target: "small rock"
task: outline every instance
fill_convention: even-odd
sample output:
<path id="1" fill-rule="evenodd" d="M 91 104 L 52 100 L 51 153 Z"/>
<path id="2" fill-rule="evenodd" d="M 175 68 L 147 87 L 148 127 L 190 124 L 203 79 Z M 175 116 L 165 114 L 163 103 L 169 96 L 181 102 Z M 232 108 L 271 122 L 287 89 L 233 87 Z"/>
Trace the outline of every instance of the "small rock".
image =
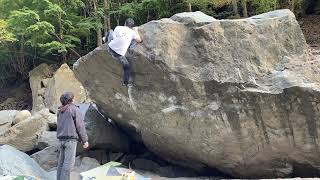
<path id="1" fill-rule="evenodd" d="M 203 13 L 199 11 L 195 12 L 185 12 L 173 15 L 171 18 L 173 20 L 179 22 L 188 24 L 203 25 L 208 24 L 216 20 L 216 19 Z"/>
<path id="2" fill-rule="evenodd" d="M 32 116 L 30 112 L 27 110 L 23 110 L 19 112 L 18 112 L 15 117 L 13 124 L 17 124 L 27 119 Z"/>

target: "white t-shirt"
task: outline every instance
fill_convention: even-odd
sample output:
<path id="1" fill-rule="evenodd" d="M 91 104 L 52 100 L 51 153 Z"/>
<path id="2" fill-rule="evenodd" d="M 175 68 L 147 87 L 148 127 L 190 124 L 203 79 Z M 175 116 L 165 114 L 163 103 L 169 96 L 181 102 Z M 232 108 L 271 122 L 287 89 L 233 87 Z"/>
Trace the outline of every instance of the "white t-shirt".
<path id="1" fill-rule="evenodd" d="M 117 26 L 114 30 L 113 34 L 113 38 L 109 44 L 109 47 L 114 51 L 120 55 L 125 56 L 126 53 L 130 45 L 132 40 L 137 38 L 137 36 L 138 36 L 136 32 L 128 27 L 124 26 Z"/>

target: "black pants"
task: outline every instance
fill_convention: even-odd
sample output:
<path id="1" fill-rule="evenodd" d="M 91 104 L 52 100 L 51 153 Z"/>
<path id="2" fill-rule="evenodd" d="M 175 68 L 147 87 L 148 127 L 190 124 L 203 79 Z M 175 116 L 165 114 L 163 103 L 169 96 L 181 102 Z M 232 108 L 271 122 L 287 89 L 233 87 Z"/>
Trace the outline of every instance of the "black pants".
<path id="1" fill-rule="evenodd" d="M 126 57 L 118 54 L 109 47 L 108 46 L 108 50 L 111 55 L 115 58 L 119 60 L 119 61 L 122 65 L 123 69 L 123 83 L 126 85 L 133 83 L 132 72 L 131 65 L 130 63 Z M 108 39 L 108 45 L 110 42 L 113 38 L 113 32 L 111 29 L 106 35 Z"/>

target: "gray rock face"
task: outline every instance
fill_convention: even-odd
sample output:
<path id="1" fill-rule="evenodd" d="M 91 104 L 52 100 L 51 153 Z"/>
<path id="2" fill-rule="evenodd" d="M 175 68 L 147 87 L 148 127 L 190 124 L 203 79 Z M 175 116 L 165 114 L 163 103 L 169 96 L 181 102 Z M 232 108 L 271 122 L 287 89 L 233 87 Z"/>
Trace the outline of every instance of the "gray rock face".
<path id="1" fill-rule="evenodd" d="M 47 121 L 48 124 L 50 128 L 57 128 L 57 115 L 50 113 L 49 109 L 47 108 L 45 108 L 43 109 L 38 112 L 37 113 L 42 115 Z"/>
<path id="2" fill-rule="evenodd" d="M 135 87 L 121 87 L 122 66 L 107 53 L 105 47 L 99 47 L 77 61 L 74 66 L 76 76 L 83 84 L 99 107 L 124 128 L 130 129 L 133 135 L 137 134 L 150 150 L 170 161 L 197 169 L 208 166 L 237 177 L 259 178 L 290 176 L 301 163 L 311 172 L 320 172 L 319 135 L 320 128 L 319 124 L 320 80 L 319 62 L 310 62 L 307 50 L 307 45 L 300 28 L 293 14 L 288 10 L 280 10 L 249 18 L 237 20 L 215 20 L 206 25 L 187 26 L 188 24 L 166 19 L 147 23 L 139 28 L 144 42 L 136 47 L 129 55 L 135 74 Z M 319 173 L 310 174 L 318 177 Z"/>
<path id="3" fill-rule="evenodd" d="M 51 146 L 55 147 L 59 147 L 59 140 L 57 139 L 57 135 L 56 131 L 45 131 L 40 134 L 39 135 L 37 141 L 37 145 L 36 145 L 38 149 L 44 149 Z"/>
<path id="4" fill-rule="evenodd" d="M 186 12 L 177 14 L 171 17 L 172 20 L 183 23 L 191 25 L 203 25 L 211 23 L 216 20 L 216 19 L 201 12 L 202 11 L 198 11 L 196 12 Z"/>
<path id="5" fill-rule="evenodd" d="M 61 104 L 59 99 L 62 93 L 69 91 L 73 92 L 75 95 L 75 102 L 82 103 L 86 101 L 87 95 L 83 87 L 79 81 L 75 78 L 73 73 L 71 69 L 69 68 L 67 64 L 64 64 L 56 71 L 51 67 L 45 64 L 41 64 L 41 65 L 37 67 L 29 73 L 30 79 L 30 86 L 32 91 L 33 101 L 33 112 L 39 111 L 45 108 L 49 108 L 51 111 L 56 113 L 58 108 Z"/>
<path id="6" fill-rule="evenodd" d="M 1 146 L 0 147 L 0 176 L 3 175 L 13 175 L 11 176 L 18 175 L 31 175 L 37 177 L 41 179 L 52 179 L 48 177 L 48 173 L 41 168 L 37 163 L 26 154 L 17 150 L 17 149 L 7 145 L 3 145 Z"/>
<path id="7" fill-rule="evenodd" d="M 94 105 L 86 104 L 79 104 L 80 109 L 84 116 L 84 119 L 87 132 L 89 139 L 90 148 L 97 149 L 106 149 L 121 152 L 128 152 L 129 146 L 129 142 L 127 137 L 116 128 L 111 125 L 93 106 Z"/>
<path id="8" fill-rule="evenodd" d="M 24 152 L 29 151 L 36 149 L 37 145 L 37 141 L 39 136 L 42 132 L 47 131 L 49 127 L 48 126 L 47 120 L 42 114 L 38 113 L 35 114 L 35 115 L 13 126 L 0 136 L 0 144 L 7 144 L 12 146 Z"/>
<path id="9" fill-rule="evenodd" d="M 76 160 L 75 165 L 75 169 L 74 171 L 79 173 L 83 172 L 96 168 L 96 167 L 100 166 L 99 162 L 95 159 L 87 157 L 77 157 Z"/>
<path id="10" fill-rule="evenodd" d="M 58 163 L 59 153 L 59 148 L 57 147 L 51 146 L 31 155 L 31 159 L 32 157 L 43 169 L 47 171 L 55 167 L 57 167 Z"/>
<path id="11" fill-rule="evenodd" d="M 6 131 L 11 127 L 14 120 L 15 116 L 19 111 L 15 110 L 3 110 L 5 111 L 0 111 L 0 135 L 4 133 Z"/>
<path id="12" fill-rule="evenodd" d="M 32 116 L 30 112 L 27 110 L 21 110 L 23 111 L 18 112 L 15 116 L 13 124 L 17 124 L 31 117 Z"/>
<path id="13" fill-rule="evenodd" d="M 29 72 L 29 75 L 30 87 L 32 91 L 33 102 L 33 106 L 32 108 L 33 112 L 37 112 L 46 107 L 44 101 L 44 92 L 48 85 L 48 80 L 52 77 L 54 72 L 53 68 L 49 66 L 46 64 L 42 64 L 40 65 Z"/>

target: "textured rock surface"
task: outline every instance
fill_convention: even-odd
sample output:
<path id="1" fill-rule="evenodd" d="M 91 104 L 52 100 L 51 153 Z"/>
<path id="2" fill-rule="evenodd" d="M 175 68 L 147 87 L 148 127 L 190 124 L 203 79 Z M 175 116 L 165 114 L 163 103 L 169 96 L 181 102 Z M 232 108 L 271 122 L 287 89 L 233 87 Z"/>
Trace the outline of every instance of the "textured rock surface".
<path id="1" fill-rule="evenodd" d="M 20 111 L 14 110 L 2 110 L 4 111 L 0 111 L 0 135 L 4 133 L 6 131 L 11 127 L 14 120 L 15 115 Z"/>
<path id="2" fill-rule="evenodd" d="M 4 146 L 0 146 L 0 176 L 3 175 L 31 175 L 37 177 L 41 179 L 49 179 L 47 180 L 53 179 L 49 177 L 47 172 L 42 169 L 35 161 L 26 154 L 17 150 L 17 149 L 7 145 L 2 145 Z"/>
<path id="3" fill-rule="evenodd" d="M 52 79 L 48 82 L 48 87 L 45 93 L 45 97 L 46 97 L 44 101 L 46 105 L 51 111 L 56 112 L 57 112 L 58 107 L 61 105 L 60 101 L 60 97 L 64 92 L 69 91 L 73 92 L 75 96 L 74 102 L 78 103 L 82 103 L 85 102 L 86 98 L 86 94 L 85 90 L 79 81 L 75 78 L 74 74 L 67 64 L 63 64 L 55 73 Z"/>
<path id="4" fill-rule="evenodd" d="M 235 20 L 214 20 L 206 25 L 190 24 L 186 14 L 178 22 L 170 19 L 149 22 L 139 28 L 144 40 L 129 56 L 135 73 L 135 86 L 128 88 L 121 86 L 122 67 L 106 53 L 105 47 L 100 47 L 77 61 L 74 66 L 76 76 L 90 93 L 91 97 L 103 111 L 123 127 L 139 134 L 141 139 L 150 150 L 173 162 L 199 169 L 209 166 L 236 177 L 285 177 L 294 174 L 299 176 L 299 167 L 303 167 L 310 176 L 319 176 L 320 158 L 319 144 L 320 90 L 319 61 L 309 61 L 306 43 L 300 28 L 293 14 L 288 10 L 279 10 L 245 19 Z M 193 14 L 192 18 L 199 18 Z"/>
<path id="5" fill-rule="evenodd" d="M 48 84 L 47 85 L 48 80 L 52 77 L 54 72 L 53 68 L 49 66 L 46 64 L 41 64 L 29 72 L 29 77 L 30 87 L 32 91 L 33 104 L 32 111 L 35 112 L 39 111 L 44 108 L 45 108 L 44 95 L 45 89 L 47 88 Z"/>
<path id="6" fill-rule="evenodd" d="M 56 131 L 45 131 L 40 134 L 39 135 L 37 141 L 37 145 L 36 145 L 38 149 L 45 149 L 47 147 L 51 146 L 55 147 L 59 147 L 59 140 L 57 139 L 57 135 Z"/>
<path id="7" fill-rule="evenodd" d="M 57 116 L 54 114 L 50 113 L 49 109 L 47 108 L 45 108 L 43 109 L 38 112 L 37 113 L 41 114 L 47 121 L 48 124 L 50 128 L 52 128 L 56 129 L 57 125 Z"/>
<path id="8" fill-rule="evenodd" d="M 31 155 L 30 157 L 34 159 L 43 169 L 47 171 L 55 167 L 57 167 L 58 163 L 59 154 L 59 150 L 58 147 L 51 146 Z"/>
<path id="9" fill-rule="evenodd" d="M 186 12 L 177 14 L 171 17 L 172 20 L 183 23 L 191 25 L 203 25 L 211 23 L 216 19 L 203 13 L 199 11 L 196 12 Z"/>
<path id="10" fill-rule="evenodd" d="M 62 93 L 68 91 L 72 91 L 75 95 L 75 102 L 82 103 L 86 101 L 87 97 L 86 93 L 83 87 L 79 81 L 75 77 L 72 71 L 67 64 L 64 64 L 56 71 L 51 67 L 45 64 L 41 64 L 41 65 L 37 67 L 29 73 L 30 79 L 30 86 L 32 90 L 33 102 L 33 112 L 39 111 L 45 108 L 49 108 L 49 110 L 53 112 L 57 112 L 57 108 L 61 105 L 59 99 Z"/>
<path id="11" fill-rule="evenodd" d="M 111 125 L 92 105 L 88 104 L 80 104 L 79 107 L 84 116 L 84 119 L 87 132 L 89 139 L 90 148 L 95 149 L 107 149 L 111 151 L 124 152 L 128 152 L 129 146 L 129 141 L 126 135 L 125 135 L 116 128 Z"/>
<path id="12" fill-rule="evenodd" d="M 35 115 L 13 126 L 4 133 L 4 134 L 0 135 L 0 144 L 7 144 L 12 146 L 24 152 L 29 151 L 36 149 L 37 145 L 38 136 L 49 128 L 48 126 L 47 119 L 39 113 L 36 113 Z"/>
<path id="13" fill-rule="evenodd" d="M 27 119 L 32 116 L 30 112 L 27 110 L 23 110 L 19 112 L 15 115 L 14 119 L 13 124 L 17 124 Z"/>

